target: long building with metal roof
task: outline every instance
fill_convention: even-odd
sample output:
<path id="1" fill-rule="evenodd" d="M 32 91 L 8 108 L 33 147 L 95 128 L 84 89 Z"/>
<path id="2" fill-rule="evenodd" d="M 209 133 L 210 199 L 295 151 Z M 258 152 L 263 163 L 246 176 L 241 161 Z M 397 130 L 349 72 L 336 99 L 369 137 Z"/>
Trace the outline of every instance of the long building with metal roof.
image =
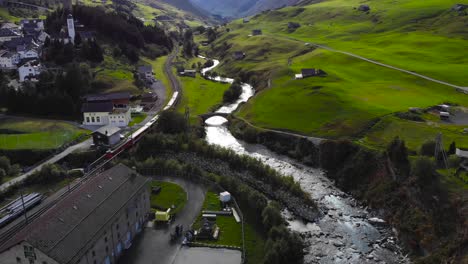
<path id="1" fill-rule="evenodd" d="M 15 235 L 0 248 L 0 259 L 2 264 L 33 263 L 45 264 L 68 263 L 92 264 L 97 263 L 115 263 L 124 250 L 130 246 L 134 237 L 141 231 L 150 210 L 148 179 L 138 174 L 126 166 L 119 164 L 104 172 L 92 177 L 46 212 Z"/>

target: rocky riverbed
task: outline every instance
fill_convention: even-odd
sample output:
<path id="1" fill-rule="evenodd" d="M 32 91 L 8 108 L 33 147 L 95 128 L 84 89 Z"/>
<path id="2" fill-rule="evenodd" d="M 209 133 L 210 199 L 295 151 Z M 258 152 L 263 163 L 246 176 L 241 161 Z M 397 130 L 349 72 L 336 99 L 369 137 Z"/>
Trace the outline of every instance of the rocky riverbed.
<path id="1" fill-rule="evenodd" d="M 193 153 L 184 152 L 180 153 L 167 153 L 162 156 L 166 159 L 175 159 L 185 163 L 192 164 L 206 171 L 220 175 L 227 176 L 242 180 L 246 184 L 263 193 L 272 199 L 281 203 L 291 211 L 295 216 L 308 221 L 315 221 L 319 216 L 319 212 L 315 206 L 306 204 L 311 202 L 303 198 L 295 196 L 288 192 L 287 191 L 275 189 L 270 185 L 260 180 L 256 179 L 252 173 L 246 170 L 240 171 L 231 168 L 227 162 L 217 159 L 213 159 L 201 158 L 198 154 Z"/>
<path id="2" fill-rule="evenodd" d="M 284 215 L 290 224 L 290 228 L 300 233 L 305 240 L 308 246 L 305 258 L 306 263 L 409 263 L 410 261 L 405 257 L 396 240 L 396 235 L 388 225 L 382 220 L 373 215 L 353 198 L 341 191 L 325 176 L 323 171 L 304 166 L 287 157 L 280 156 L 270 151 L 263 146 L 248 144 L 235 138 L 225 126 L 227 120 L 218 116 L 206 120 L 206 141 L 211 144 L 218 145 L 232 150 L 241 155 L 246 155 L 256 158 L 285 175 L 291 175 L 311 197 L 323 214 L 314 221 L 304 221 L 304 219 L 298 219 L 295 212 L 284 211 Z M 248 100 L 253 94 L 253 87 L 246 84 L 243 88 L 243 96 L 234 104 L 216 111 L 224 113 L 231 113 L 236 110 L 240 103 Z M 215 65 L 203 71 L 204 74 L 218 65 L 220 61 L 215 61 Z"/>

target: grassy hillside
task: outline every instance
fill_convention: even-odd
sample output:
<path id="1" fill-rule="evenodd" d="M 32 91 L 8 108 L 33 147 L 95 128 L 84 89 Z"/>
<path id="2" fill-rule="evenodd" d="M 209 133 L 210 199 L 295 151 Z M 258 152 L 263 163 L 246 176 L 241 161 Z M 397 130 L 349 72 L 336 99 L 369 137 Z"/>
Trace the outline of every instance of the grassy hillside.
<path id="1" fill-rule="evenodd" d="M 83 135 L 87 134 L 87 130 L 80 129 L 71 124 L 65 122 L 36 119 L 23 118 L 13 119 L 8 118 L 0 121 L 0 149 L 7 150 L 11 150 L 32 149 L 36 150 L 41 149 L 55 149 Z"/>
<path id="2" fill-rule="evenodd" d="M 426 108 L 443 103 L 450 103 L 468 107 L 468 95 L 457 92 L 454 88 L 425 80 L 402 72 L 383 67 L 339 53 L 304 44 L 317 43 L 386 63 L 460 85 L 467 86 L 468 77 L 465 73 L 468 59 L 463 55 L 468 48 L 466 24 L 468 18 L 449 11 L 456 1 L 411 1 L 407 0 L 391 1 L 355 1 L 333 0 L 301 7 L 292 7 L 263 13 L 253 18 L 250 23 L 234 22 L 219 30 L 220 36 L 214 45 L 201 50 L 209 55 L 221 58 L 222 63 L 218 71 L 234 77 L 241 71 L 253 73 L 260 90 L 254 98 L 241 109 L 240 115 L 255 124 L 264 127 L 298 132 L 304 134 L 332 138 L 351 138 L 370 146 L 381 147 L 396 135 L 413 142 L 409 146 L 415 148 L 424 140 L 434 138 L 439 131 L 443 132 L 445 142 L 457 141 L 459 145 L 468 146 L 467 136 L 462 133 L 465 124 L 442 123 L 436 118 L 427 118 L 421 123 L 393 117 L 395 112 L 407 112 L 410 107 Z M 294 81 L 294 74 L 299 73 L 302 68 L 320 68 L 327 73 L 327 77 L 317 77 Z M 232 52 L 239 50 L 246 52 L 246 59 L 239 61 L 232 60 Z M 372 11 L 366 13 L 353 9 L 363 3 L 368 4 Z M 288 22 L 298 22 L 302 26 L 293 32 L 288 31 Z M 263 36 L 250 36 L 252 29 L 263 29 Z"/>
<path id="3" fill-rule="evenodd" d="M 463 51 L 468 49 L 468 16 L 461 16 L 456 12 L 451 11 L 452 6 L 460 1 L 454 0 L 431 0 L 427 1 L 401 0 L 360 1 L 356 0 L 330 0 L 302 7 L 292 7 L 266 13 L 252 20 L 247 28 L 262 28 L 266 34 L 272 34 L 309 42 L 324 44 L 334 48 L 354 53 L 409 70 L 414 71 L 457 84 L 467 86 L 468 78 L 464 70 L 468 60 Z M 288 30 L 287 25 L 289 21 L 301 23 L 301 27 L 291 34 Z M 354 9 L 365 3 L 372 9 L 368 12 L 364 12 Z M 234 25 L 241 27 L 240 22 Z"/>

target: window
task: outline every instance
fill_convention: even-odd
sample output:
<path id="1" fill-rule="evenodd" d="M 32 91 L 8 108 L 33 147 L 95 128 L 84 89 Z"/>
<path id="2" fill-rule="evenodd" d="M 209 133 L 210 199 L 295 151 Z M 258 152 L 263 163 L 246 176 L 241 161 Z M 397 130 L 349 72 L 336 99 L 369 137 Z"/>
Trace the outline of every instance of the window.
<path id="1" fill-rule="evenodd" d="M 104 240 L 105 240 L 106 243 L 108 240 L 108 238 L 106 236 Z"/>
<path id="2" fill-rule="evenodd" d="M 21 258 L 20 257 L 16 257 L 16 259 L 17 263 L 21 263 Z"/>
<path id="3" fill-rule="evenodd" d="M 119 228 L 119 224 L 117 224 L 116 227 L 117 231 Z"/>
<path id="4" fill-rule="evenodd" d="M 100 116 L 99 116 L 97 117 L 96 118 L 96 119 L 98 123 L 102 121 L 100 121 Z"/>
<path id="5" fill-rule="evenodd" d="M 95 121 L 95 117 L 92 117 L 92 121 L 94 124 Z"/>
<path id="6" fill-rule="evenodd" d="M 96 255 L 95 251 L 93 249 L 92 254 L 92 256 L 95 257 Z"/>
<path id="7" fill-rule="evenodd" d="M 87 118 L 86 116 L 86 122 L 89 123 L 90 121 L 89 115 Z"/>
<path id="8" fill-rule="evenodd" d="M 106 247 L 105 249 L 106 251 L 107 254 L 109 250 L 107 246 Z"/>
<path id="9" fill-rule="evenodd" d="M 45 261 L 43 261 L 42 264 L 49 264 Z"/>

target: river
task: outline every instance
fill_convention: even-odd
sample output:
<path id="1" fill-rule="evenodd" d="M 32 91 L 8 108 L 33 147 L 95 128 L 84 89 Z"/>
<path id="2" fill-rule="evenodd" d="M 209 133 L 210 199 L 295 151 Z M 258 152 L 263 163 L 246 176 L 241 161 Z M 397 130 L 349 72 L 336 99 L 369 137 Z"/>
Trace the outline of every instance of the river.
<path id="1" fill-rule="evenodd" d="M 287 157 L 276 154 L 261 145 L 249 144 L 235 138 L 226 127 L 227 120 L 220 116 L 215 116 L 206 120 L 206 141 L 211 144 L 218 145 L 232 150 L 239 154 L 247 155 L 256 158 L 285 175 L 291 175 L 311 197 L 323 214 L 315 223 L 307 223 L 297 219 L 285 209 L 284 215 L 288 222 L 291 229 L 300 233 L 305 240 L 307 245 L 305 263 L 410 263 L 397 244 L 394 232 L 380 219 L 374 216 L 350 196 L 340 190 L 325 176 L 323 171 L 305 166 Z M 240 98 L 233 104 L 223 106 L 215 112 L 222 113 L 231 113 L 237 109 L 241 103 L 248 101 L 254 94 L 254 88 L 248 84 L 242 84 L 243 92 Z M 202 70 L 202 75 L 219 65 L 219 61 L 215 60 L 213 66 Z M 233 83 L 234 79 L 217 77 L 213 80 Z"/>

